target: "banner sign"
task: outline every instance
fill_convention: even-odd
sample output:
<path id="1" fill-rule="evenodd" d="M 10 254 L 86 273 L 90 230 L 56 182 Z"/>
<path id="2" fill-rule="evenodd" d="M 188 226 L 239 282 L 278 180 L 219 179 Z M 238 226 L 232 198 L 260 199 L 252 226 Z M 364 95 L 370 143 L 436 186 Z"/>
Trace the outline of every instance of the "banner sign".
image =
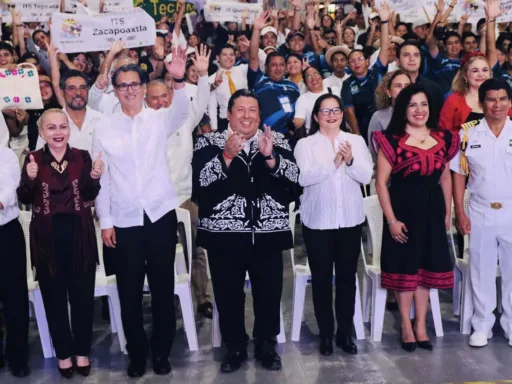
<path id="1" fill-rule="evenodd" d="M 23 22 L 44 22 L 48 21 L 52 13 L 60 11 L 60 0 L 15 0 L 10 3 L 15 4 L 15 10 L 21 13 L 21 18 Z M 8 23 L 12 22 L 10 10 L 5 3 L 2 5 L 0 1 L 1 16 L 3 22 Z"/>
<path id="2" fill-rule="evenodd" d="M 178 2 L 174 0 L 134 0 L 134 5 L 143 9 L 156 21 L 160 21 L 163 16 L 170 17 L 175 14 L 178 8 Z M 198 14 L 201 8 L 202 9 L 200 0 L 187 0 L 185 4 L 185 13 L 193 13 Z"/>
<path id="3" fill-rule="evenodd" d="M 232 1 L 207 1 L 204 7 L 204 13 L 206 21 L 211 22 L 228 22 L 228 21 L 240 23 L 242 22 L 242 14 L 245 8 L 249 10 L 249 15 L 246 21 L 249 24 L 253 24 L 255 19 L 262 11 L 262 4 L 255 4 L 243 3 Z"/>
<path id="4" fill-rule="evenodd" d="M 51 31 L 52 39 L 56 47 L 63 53 L 108 51 L 111 45 L 114 40 L 124 40 L 126 48 L 141 47 L 154 45 L 156 34 L 154 21 L 147 13 L 140 9 L 134 9 L 129 11 L 119 13 L 103 14 L 92 16 L 80 14 L 72 15 L 68 14 L 56 13 L 52 14 L 52 22 Z"/>
<path id="5" fill-rule="evenodd" d="M 133 0 L 104 0 L 104 12 L 107 13 L 119 12 L 123 11 L 128 10 L 134 7 L 134 3 Z M 99 13 L 100 9 L 100 0 L 86 0 L 87 8 L 94 13 Z M 70 12 L 75 13 L 76 11 L 78 0 L 65 0 L 64 4 L 65 8 L 65 12 Z"/>

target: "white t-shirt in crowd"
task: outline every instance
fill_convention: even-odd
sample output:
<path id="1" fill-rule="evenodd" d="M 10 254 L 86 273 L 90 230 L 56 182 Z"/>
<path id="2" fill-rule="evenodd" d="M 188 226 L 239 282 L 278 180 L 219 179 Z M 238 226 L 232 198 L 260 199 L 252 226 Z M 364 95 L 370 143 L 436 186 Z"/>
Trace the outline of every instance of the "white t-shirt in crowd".
<path id="1" fill-rule="evenodd" d="M 341 91 L 343 84 L 343 82 L 351 76 L 347 74 L 342 78 L 340 78 L 332 74 L 332 75 L 323 80 L 323 85 L 326 87 L 336 87 L 340 89 Z M 340 96 L 341 98 L 341 95 L 337 95 Z"/>
<path id="2" fill-rule="evenodd" d="M 299 97 L 296 103 L 295 108 L 295 113 L 294 118 L 299 118 L 304 119 L 306 131 L 309 132 L 311 124 L 311 116 L 314 105 L 316 101 L 320 96 L 324 94 L 329 93 L 328 87 L 324 83 L 324 87 L 322 92 L 317 93 L 313 93 L 309 91 Z M 331 87 L 331 93 L 339 97 L 341 93 L 341 89 L 337 87 Z"/>

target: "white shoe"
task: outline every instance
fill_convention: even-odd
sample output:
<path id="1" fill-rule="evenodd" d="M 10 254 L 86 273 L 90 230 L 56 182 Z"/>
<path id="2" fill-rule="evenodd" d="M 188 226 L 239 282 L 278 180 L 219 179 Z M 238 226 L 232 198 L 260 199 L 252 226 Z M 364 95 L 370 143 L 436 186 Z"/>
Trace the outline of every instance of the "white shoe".
<path id="1" fill-rule="evenodd" d="M 487 335 L 484 331 L 475 331 L 470 337 L 469 344 L 470 346 L 475 347 L 483 347 L 487 345 L 488 343 L 488 339 L 492 339 L 493 335 L 491 330 Z"/>

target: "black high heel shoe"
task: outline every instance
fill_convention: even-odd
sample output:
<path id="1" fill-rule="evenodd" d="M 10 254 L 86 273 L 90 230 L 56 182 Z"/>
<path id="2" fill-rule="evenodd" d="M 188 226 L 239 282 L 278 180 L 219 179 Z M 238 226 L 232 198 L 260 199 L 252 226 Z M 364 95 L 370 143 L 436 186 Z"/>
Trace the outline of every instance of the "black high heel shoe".
<path id="1" fill-rule="evenodd" d="M 65 368 L 60 368 L 59 366 L 58 370 L 60 374 L 63 378 L 70 379 L 72 378 L 74 372 L 74 368 L 73 367 Z"/>
<path id="2" fill-rule="evenodd" d="M 416 350 L 417 346 L 417 342 L 404 342 L 402 338 L 402 332 L 400 332 L 400 334 L 401 348 L 408 352 L 413 352 Z"/>
<path id="3" fill-rule="evenodd" d="M 80 367 L 81 366 L 77 366 L 76 369 L 77 373 L 81 375 L 81 376 L 88 377 L 90 373 L 91 368 L 90 363 L 89 365 Z"/>
<path id="4" fill-rule="evenodd" d="M 430 340 L 426 340 L 422 341 L 417 341 L 417 347 L 423 349 L 431 351 L 433 350 L 433 346 Z M 413 330 L 415 337 L 416 339 L 416 331 Z"/>

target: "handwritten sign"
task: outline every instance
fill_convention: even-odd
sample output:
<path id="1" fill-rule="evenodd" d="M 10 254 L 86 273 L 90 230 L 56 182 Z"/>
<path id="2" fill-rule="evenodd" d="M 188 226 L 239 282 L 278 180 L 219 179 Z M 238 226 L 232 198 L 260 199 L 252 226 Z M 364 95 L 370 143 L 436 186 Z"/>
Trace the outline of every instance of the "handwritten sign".
<path id="1" fill-rule="evenodd" d="M 255 19 L 262 11 L 262 4 L 253 4 L 230 1 L 207 1 L 204 7 L 204 13 L 206 21 L 211 22 L 225 22 L 230 21 L 240 23 L 242 22 L 242 14 L 245 8 L 249 10 L 249 14 L 246 22 L 249 24 L 253 24 Z"/>
<path id="2" fill-rule="evenodd" d="M 15 10 L 21 13 L 22 21 L 25 22 L 43 22 L 48 21 L 53 12 L 58 12 L 60 7 L 60 0 L 16 0 L 11 3 L 15 5 Z M 6 23 L 11 23 L 12 21 L 10 11 L 6 4 L 2 4 L 0 5 L 2 20 Z"/>
<path id="3" fill-rule="evenodd" d="M 51 34 L 55 45 L 62 53 L 85 52 L 91 52 L 109 50 L 114 40 L 124 40 L 126 48 L 141 47 L 153 45 L 155 40 L 156 34 L 154 20 L 142 9 L 135 8 L 132 10 L 118 13 L 102 14 L 94 16 L 79 14 L 72 15 L 68 14 L 56 13 L 52 14 L 52 19 Z"/>

